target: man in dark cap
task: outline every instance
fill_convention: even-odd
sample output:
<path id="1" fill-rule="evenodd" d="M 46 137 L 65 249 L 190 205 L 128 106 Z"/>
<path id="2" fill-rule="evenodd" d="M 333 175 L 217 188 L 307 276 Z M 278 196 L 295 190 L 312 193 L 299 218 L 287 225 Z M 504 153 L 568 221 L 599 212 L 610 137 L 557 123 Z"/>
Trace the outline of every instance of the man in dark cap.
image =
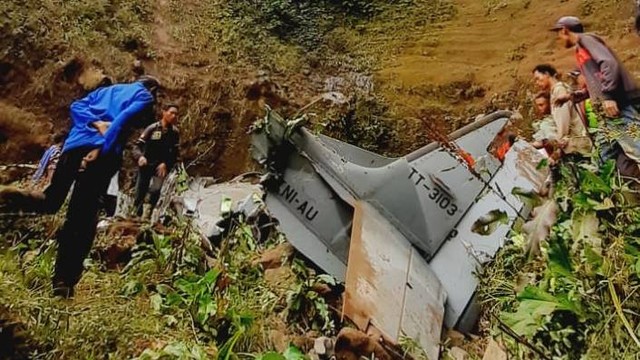
<path id="1" fill-rule="evenodd" d="M 640 0 L 636 0 L 636 11 L 635 24 L 635 28 L 636 32 L 640 35 Z"/>
<path id="2" fill-rule="evenodd" d="M 640 141 L 630 131 L 634 126 L 640 125 L 640 90 L 632 77 L 614 53 L 601 38 L 593 34 L 584 33 L 584 26 L 577 17 L 566 16 L 559 19 L 551 30 L 556 32 L 560 41 L 565 48 L 576 48 L 576 60 L 581 73 L 584 77 L 588 90 L 572 94 L 574 104 L 584 100 L 584 96 L 590 96 L 595 107 L 601 107 L 603 113 L 608 118 L 604 123 L 603 129 L 605 133 L 618 134 L 615 139 L 608 139 L 600 149 L 602 160 L 613 159 L 617 161 L 618 168 L 623 175 L 634 177 L 640 177 L 640 169 L 638 165 L 640 158 Z"/>
<path id="3" fill-rule="evenodd" d="M 13 211 L 27 211 L 43 213 L 55 213 L 60 209 L 72 185 L 74 185 L 64 224 L 58 235 L 58 249 L 53 280 L 53 291 L 56 296 L 71 297 L 83 271 L 83 262 L 90 250 L 95 236 L 99 206 L 99 197 L 106 192 L 111 178 L 120 168 L 124 146 L 130 132 L 135 128 L 144 127 L 153 120 L 153 110 L 157 91 L 160 85 L 156 79 L 149 76 L 145 76 L 130 84 L 117 84 L 96 89 L 83 98 L 73 102 L 70 108 L 72 127 L 65 142 L 50 185 L 42 192 L 27 192 L 11 187 L 0 187 L 0 212 Z"/>

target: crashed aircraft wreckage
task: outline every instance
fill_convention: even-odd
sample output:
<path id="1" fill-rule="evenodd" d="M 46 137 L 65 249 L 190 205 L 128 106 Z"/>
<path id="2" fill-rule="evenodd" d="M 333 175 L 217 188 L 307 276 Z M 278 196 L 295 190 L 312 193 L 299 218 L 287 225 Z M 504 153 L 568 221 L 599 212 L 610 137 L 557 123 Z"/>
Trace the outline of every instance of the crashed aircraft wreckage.
<path id="1" fill-rule="evenodd" d="M 434 142 L 401 158 L 387 158 L 322 135 L 316 135 L 301 126 L 303 121 L 286 121 L 273 111 L 268 110 L 264 120 L 257 123 L 253 133 L 252 156 L 267 169 L 268 175 L 263 182 L 268 210 L 280 222 L 280 226 L 293 246 L 323 270 L 345 283 L 343 314 L 364 331 L 380 335 L 396 344 L 402 335 L 418 340 L 432 359 L 437 359 L 442 325 L 467 331 L 475 323 L 477 311 L 473 300 L 477 282 L 474 274 L 479 266 L 490 260 L 501 246 L 513 222 L 529 210 L 512 191 L 538 190 L 547 176 L 535 169 L 543 157 L 527 143 L 517 140 L 500 161 L 493 150 L 504 145 L 504 129 L 512 114 L 505 111 L 493 113 L 451 134 L 449 138 L 476 161 L 468 164 L 453 152 Z M 499 227 L 487 237 L 471 230 L 479 218 L 496 211 L 500 212 L 509 226 Z"/>
<path id="2" fill-rule="evenodd" d="M 437 359 L 442 326 L 467 331 L 475 324 L 477 313 L 474 301 L 477 268 L 493 258 L 516 219 L 526 215 L 529 209 L 512 193 L 538 190 L 548 175 L 536 169 L 543 157 L 526 142 L 507 143 L 505 128 L 512 114 L 503 110 L 484 117 L 450 135 L 448 144 L 433 143 L 401 158 L 387 158 L 322 135 L 314 135 L 302 126 L 302 121 L 286 121 L 274 112 L 268 111 L 263 121 L 256 124 L 252 141 L 253 157 L 268 170 L 260 186 L 238 181 L 209 185 L 205 180 L 193 182 L 182 196 L 185 210 L 195 215 L 196 224 L 207 238 L 214 239 L 221 235 L 224 213 L 239 212 L 260 224 L 276 218 L 291 244 L 320 268 L 345 283 L 343 314 L 364 331 L 382 336 L 393 344 L 403 336 L 411 337 L 421 344 L 431 359 Z M 509 226 L 494 227 L 486 221 L 496 217 Z M 258 219 L 265 203 L 270 219 Z"/>

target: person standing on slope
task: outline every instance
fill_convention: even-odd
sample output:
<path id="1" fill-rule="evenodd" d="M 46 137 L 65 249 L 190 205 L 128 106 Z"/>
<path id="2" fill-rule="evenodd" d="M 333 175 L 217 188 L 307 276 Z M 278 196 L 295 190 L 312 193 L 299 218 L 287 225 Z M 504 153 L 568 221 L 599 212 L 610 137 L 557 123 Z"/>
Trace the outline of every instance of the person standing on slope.
<path id="1" fill-rule="evenodd" d="M 66 140 L 50 185 L 42 192 L 24 192 L 14 188 L 0 188 L 0 211 L 14 211 L 18 210 L 45 213 L 55 213 L 60 209 L 72 185 L 74 185 L 64 224 L 57 237 L 58 245 L 53 281 L 53 295 L 67 298 L 73 296 L 75 287 L 81 276 L 83 269 L 83 262 L 90 250 L 95 236 L 99 206 L 99 197 L 105 193 L 112 177 L 120 167 L 124 146 L 128 136 L 133 129 L 145 126 L 152 120 L 157 89 L 161 86 L 155 78 L 147 76 L 129 84 L 118 84 L 100 88 L 93 91 L 83 98 L 73 102 L 70 108 L 72 127 Z"/>
<path id="2" fill-rule="evenodd" d="M 148 215 L 150 216 L 159 199 L 162 185 L 167 175 L 171 170 L 177 159 L 179 152 L 179 134 L 175 125 L 178 117 L 178 106 L 174 104 L 164 105 L 161 120 L 147 127 L 136 142 L 133 152 L 139 168 L 138 170 L 136 188 L 136 196 L 134 204 L 137 216 L 143 216 L 143 206 L 145 197 L 148 191 L 150 194 L 150 208 Z"/>
<path id="3" fill-rule="evenodd" d="M 601 38 L 593 34 L 585 34 L 583 25 L 577 17 L 566 16 L 559 19 L 551 30 L 556 32 L 559 40 L 565 48 L 575 48 L 576 61 L 586 82 L 588 93 L 595 108 L 601 108 L 605 119 L 602 128 L 602 134 L 597 137 L 596 142 L 603 145 L 600 149 L 600 156 L 603 162 L 612 158 L 616 163 L 618 169 L 623 176 L 640 178 L 640 169 L 637 164 L 640 160 L 640 142 L 637 134 L 633 134 L 631 130 L 640 124 L 640 90 L 634 80 L 614 53 Z M 564 96 L 558 99 L 558 104 L 571 99 L 575 104 L 585 99 L 579 96 L 586 96 L 587 92 L 582 91 L 568 96 Z M 614 138 L 601 139 L 608 134 L 619 134 Z"/>
<path id="4" fill-rule="evenodd" d="M 534 80 L 539 90 L 550 93 L 550 111 L 552 118 L 555 123 L 556 133 L 553 137 L 557 142 L 564 153 L 578 153 L 584 155 L 588 155 L 591 151 L 591 144 L 584 126 L 577 110 L 570 103 L 558 104 L 557 99 L 572 92 L 570 86 L 559 80 L 557 70 L 552 66 L 548 64 L 539 64 L 532 71 Z"/>

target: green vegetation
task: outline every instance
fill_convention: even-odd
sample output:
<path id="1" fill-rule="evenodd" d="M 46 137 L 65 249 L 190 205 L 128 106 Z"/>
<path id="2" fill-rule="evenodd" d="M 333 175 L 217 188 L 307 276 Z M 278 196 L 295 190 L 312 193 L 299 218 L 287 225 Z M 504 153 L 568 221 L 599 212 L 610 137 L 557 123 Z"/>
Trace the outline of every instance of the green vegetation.
<path id="1" fill-rule="evenodd" d="M 276 233 L 264 244 L 256 243 L 249 225 L 238 221 L 213 255 L 202 250 L 200 236 L 186 223 L 179 223 L 162 230 L 142 229 L 129 261 L 121 270 L 106 270 L 96 255 L 86 263 L 88 269 L 77 289 L 75 297 L 71 302 L 50 297 L 50 285 L 55 249 L 51 227 L 58 223 L 59 218 L 55 216 L 36 221 L 18 221 L 11 227 L 15 230 L 2 236 L 0 267 L 0 304 L 0 327 L 13 330 L 5 341 L 11 344 L 11 358 L 63 359 L 69 357 L 87 359 L 101 358 L 176 359 L 235 359 L 244 354 L 261 354 L 264 359 L 302 359 L 295 347 L 285 348 L 283 355 L 272 351 L 313 329 L 329 334 L 333 333 L 337 319 L 318 289 L 335 283 L 332 278 L 316 274 L 302 264 L 300 260 L 283 258 L 284 264 L 277 269 L 277 282 L 265 276 L 265 271 L 257 260 L 259 253 L 284 243 L 283 235 Z M 279 344 L 274 343 L 274 332 L 283 339 Z"/>
<path id="2" fill-rule="evenodd" d="M 0 5 L 0 11 L 3 15 L 0 25 L 3 34 L 9 34 L 0 38 L 0 59 L 29 65 L 38 68 L 51 61 L 64 60 L 68 55 L 77 53 L 85 54 L 106 63 L 107 59 L 112 62 L 127 52 L 142 52 L 149 44 L 150 25 L 152 21 L 152 2 L 144 0 L 131 1 L 65 1 L 47 0 L 45 1 L 3 1 Z"/>
<path id="3" fill-rule="evenodd" d="M 635 359 L 640 347 L 638 336 L 640 324 L 640 270 L 640 233 L 638 229 L 640 213 L 635 186 L 630 187 L 616 175 L 614 162 L 609 162 L 601 166 L 595 164 L 566 162 L 557 169 L 557 180 L 551 200 L 561 208 L 557 216 L 552 212 L 540 212 L 553 226 L 547 241 L 542 243 L 542 254 L 527 256 L 530 238 L 517 232 L 511 237 L 509 245 L 499 253 L 494 263 L 484 269 L 481 276 L 480 297 L 484 304 L 486 320 L 493 324 L 490 332 L 505 341 L 510 353 L 518 358 L 579 359 Z"/>
<path id="4" fill-rule="evenodd" d="M 244 1 L 212 1 L 187 4 L 181 1 L 172 0 L 170 8 L 175 25 L 172 33 L 178 41 L 196 51 L 211 50 L 232 62 L 250 62 L 262 68 L 286 73 L 299 71 L 303 67 L 340 68 L 340 71 L 350 70 L 363 71 L 375 66 L 383 43 L 386 51 L 392 49 L 405 38 L 407 29 L 417 30 L 433 23 L 451 18 L 455 12 L 452 3 L 448 0 L 344 1 L 333 0 L 313 1 L 272 0 L 248 2 Z M 177 21 L 186 17 L 187 21 Z"/>

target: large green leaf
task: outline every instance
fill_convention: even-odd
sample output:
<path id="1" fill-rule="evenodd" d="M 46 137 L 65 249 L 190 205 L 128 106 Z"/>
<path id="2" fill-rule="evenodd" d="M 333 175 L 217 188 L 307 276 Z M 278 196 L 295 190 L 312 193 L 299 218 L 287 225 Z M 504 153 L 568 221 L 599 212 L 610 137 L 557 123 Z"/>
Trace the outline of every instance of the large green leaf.
<path id="1" fill-rule="evenodd" d="M 285 359 L 288 360 L 305 360 L 306 358 L 302 351 L 296 347 L 292 345 L 290 345 L 283 353 Z"/>
<path id="2" fill-rule="evenodd" d="M 598 232 L 599 222 L 595 212 L 592 211 L 582 214 L 574 212 L 572 222 L 572 233 L 574 244 L 578 244 L 583 243 L 591 245 L 592 250 L 599 254 L 602 254 L 602 240 Z"/>
<path id="3" fill-rule="evenodd" d="M 579 316 L 583 315 L 580 305 L 570 300 L 564 295 L 555 296 L 544 291 L 536 287 L 528 286 L 518 295 L 519 305 L 516 313 L 503 313 L 500 318 L 519 335 L 531 338 L 540 330 L 542 330 L 550 315 L 555 311 L 561 310 L 570 311 Z"/>
<path id="4" fill-rule="evenodd" d="M 610 195 L 612 190 L 610 186 L 602 179 L 593 173 L 589 171 L 585 170 L 580 170 L 579 173 L 580 183 L 580 187 L 582 191 L 593 196 L 602 195 Z"/>
<path id="5" fill-rule="evenodd" d="M 527 286 L 522 292 L 518 294 L 517 298 L 522 301 L 527 300 L 535 300 L 555 303 L 558 310 L 564 310 L 572 312 L 582 318 L 584 315 L 581 304 L 578 302 L 570 300 L 568 296 L 564 294 L 553 295 L 535 286 Z"/>
<path id="6" fill-rule="evenodd" d="M 557 303 L 538 300 L 525 300 L 520 302 L 517 311 L 514 313 L 503 313 L 501 317 L 504 322 L 515 332 L 520 335 L 530 338 L 534 336 L 542 327 L 546 321 L 547 317 L 553 313 L 557 307 Z"/>
<path id="7" fill-rule="evenodd" d="M 559 238 L 557 241 L 553 241 L 549 244 L 548 253 L 548 258 L 549 270 L 553 276 L 558 277 L 573 277 L 570 254 L 568 249 L 562 241 Z"/>

